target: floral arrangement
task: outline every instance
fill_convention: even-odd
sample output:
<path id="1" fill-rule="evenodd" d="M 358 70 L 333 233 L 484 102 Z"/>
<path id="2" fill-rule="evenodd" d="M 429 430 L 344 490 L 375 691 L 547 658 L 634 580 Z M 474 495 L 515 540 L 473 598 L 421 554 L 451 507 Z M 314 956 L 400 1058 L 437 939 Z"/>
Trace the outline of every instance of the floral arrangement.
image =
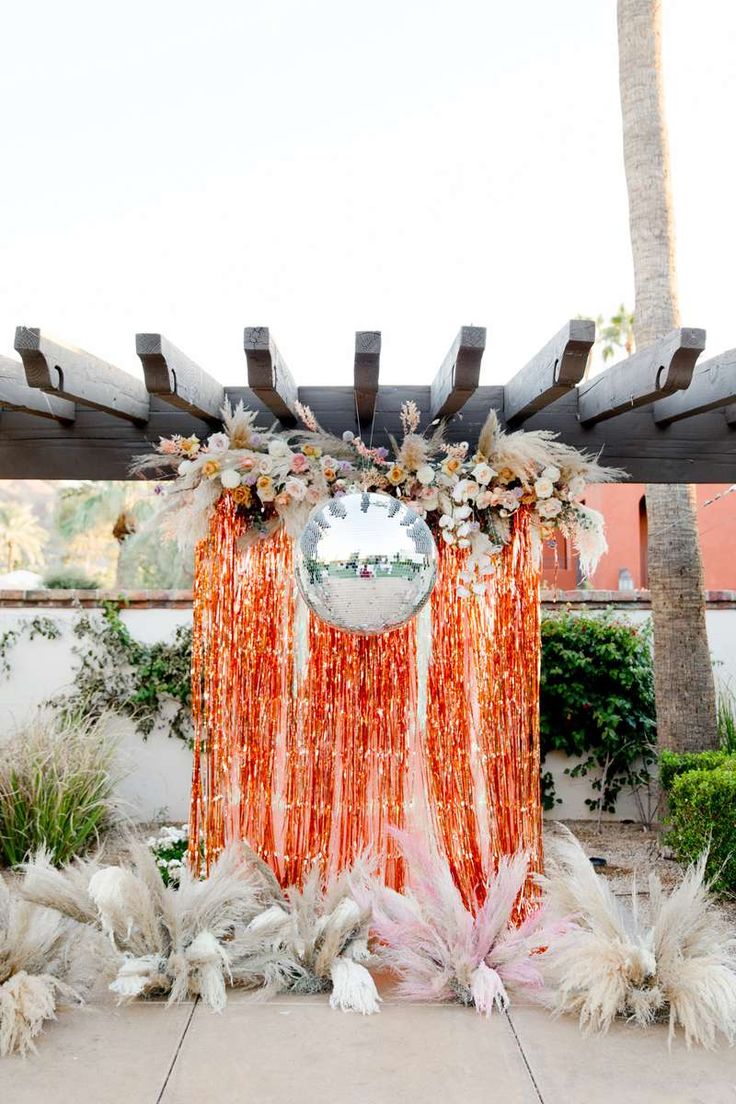
<path id="1" fill-rule="evenodd" d="M 189 832 L 187 824 L 161 826 L 157 836 L 147 837 L 146 844 L 152 852 L 164 882 L 166 885 L 178 883 L 186 857 L 188 848 Z"/>
<path id="2" fill-rule="evenodd" d="M 485 590 L 484 577 L 493 573 L 493 559 L 510 539 L 512 519 L 519 511 L 528 511 L 542 539 L 559 530 L 573 540 L 584 573 L 588 574 L 606 548 L 601 515 L 581 502 L 587 483 L 617 478 L 621 473 L 600 467 L 595 459 L 566 446 L 548 431 L 504 433 L 491 409 L 473 450 L 468 443 L 447 442 L 443 422 L 420 434 L 420 413 L 415 403 L 409 400 L 401 407 L 402 441 L 391 439 L 392 450 L 370 447 L 348 430 L 341 438 L 323 431 L 308 407 L 296 404 L 305 429 L 290 431 L 258 428 L 254 411 L 226 404 L 222 411 L 223 430 L 202 441 L 197 436 L 162 438 L 155 452 L 138 459 L 133 471 L 166 470 L 176 477 L 159 488 L 168 535 L 188 546 L 205 537 L 211 512 L 222 495 L 230 496 L 247 523 L 245 540 L 269 534 L 282 523 L 293 536 L 300 535 L 311 509 L 328 498 L 356 491 L 381 491 L 395 496 L 425 518 L 439 541 L 469 551 L 460 593 Z"/>

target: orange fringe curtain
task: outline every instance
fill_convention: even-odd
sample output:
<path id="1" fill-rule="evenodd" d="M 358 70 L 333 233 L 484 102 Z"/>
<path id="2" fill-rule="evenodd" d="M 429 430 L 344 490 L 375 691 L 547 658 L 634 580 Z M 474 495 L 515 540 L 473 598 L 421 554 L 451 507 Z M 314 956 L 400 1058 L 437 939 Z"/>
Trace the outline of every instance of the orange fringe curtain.
<path id="1" fill-rule="evenodd" d="M 541 809 L 539 787 L 539 571 L 528 518 L 521 511 L 486 594 L 459 600 L 456 590 L 464 554 L 442 545 L 438 580 L 431 601 L 432 641 L 426 688 L 426 717 L 421 736 L 418 731 L 417 621 L 377 638 L 341 633 L 309 614 L 306 620 L 307 654 L 300 668 L 291 542 L 282 529 L 241 549 L 243 522 L 230 495 L 218 502 L 207 539 L 198 546 L 194 594 L 193 675 L 194 760 L 190 826 L 190 864 L 206 871 L 228 841 L 246 838 L 286 884 L 301 881 L 316 860 L 325 873 L 348 866 L 362 850 L 371 849 L 386 884 L 401 889 L 404 869 L 389 827 L 420 823 L 422 808 L 467 903 L 481 900 L 485 875 L 499 856 L 524 848 L 530 854 L 532 871 L 541 870 Z"/>

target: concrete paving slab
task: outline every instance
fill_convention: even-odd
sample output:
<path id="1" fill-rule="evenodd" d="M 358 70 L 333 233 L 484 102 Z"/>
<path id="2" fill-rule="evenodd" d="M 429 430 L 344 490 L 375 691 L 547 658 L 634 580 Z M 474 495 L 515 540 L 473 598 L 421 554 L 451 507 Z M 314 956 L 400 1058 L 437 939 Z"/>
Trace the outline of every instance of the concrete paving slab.
<path id="1" fill-rule="evenodd" d="M 688 1050 L 681 1039 L 676 1039 L 668 1051 L 666 1026 L 658 1023 L 645 1031 L 624 1023 L 615 1023 L 606 1036 L 582 1037 L 575 1017 L 552 1018 L 545 1010 L 516 1002 L 510 1012 L 510 1017 L 544 1104 L 732 1104 L 736 1104 L 736 1048 L 724 1047 L 714 1052 L 693 1048 Z"/>
<path id="2" fill-rule="evenodd" d="M 23 1059 L 16 1055 L 0 1060 L 0 1101 L 4 1104 L 117 1104 L 155 1104 L 192 1011 L 191 1003 L 168 1008 L 158 1002 L 143 1002 L 119 1008 L 107 1000 L 84 1008 L 60 1011 L 56 1022 L 51 1022 L 37 1042 L 38 1052 Z"/>
<path id="3" fill-rule="evenodd" d="M 254 1005 L 241 1001 L 231 1002 L 222 1017 L 197 1006 L 162 1099 L 162 1104 L 200 1104 L 205 1101 L 221 1104 L 425 1104 L 493 1104 L 538 1104 L 538 1098 L 509 1025 L 500 1014 L 487 1021 L 469 1009 L 452 1006 L 383 1004 L 380 1014 L 368 1017 L 330 1010 L 325 999 L 321 1004 L 300 1002 Z"/>

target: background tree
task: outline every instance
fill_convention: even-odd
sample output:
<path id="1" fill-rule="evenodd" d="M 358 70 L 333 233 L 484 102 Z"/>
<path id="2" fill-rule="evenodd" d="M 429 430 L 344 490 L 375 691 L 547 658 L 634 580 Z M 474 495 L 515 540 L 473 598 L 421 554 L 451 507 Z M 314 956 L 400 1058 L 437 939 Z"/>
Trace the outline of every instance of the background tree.
<path id="1" fill-rule="evenodd" d="M 44 547 L 48 539 L 48 535 L 28 503 L 11 501 L 0 504 L 0 570 L 10 572 L 18 568 L 37 569 L 42 565 Z"/>
<path id="2" fill-rule="evenodd" d="M 618 0 L 619 71 L 623 129 L 623 149 L 629 201 L 629 218 L 635 280 L 634 332 L 639 349 L 647 346 L 680 324 L 675 259 L 675 243 L 670 178 L 670 168 L 661 65 L 661 0 Z M 651 484 L 646 487 L 649 573 L 654 633 L 655 677 L 658 741 L 661 746 L 681 750 L 716 747 L 718 743 L 714 683 L 706 631 L 704 579 L 698 536 L 694 487 L 685 485 Z"/>

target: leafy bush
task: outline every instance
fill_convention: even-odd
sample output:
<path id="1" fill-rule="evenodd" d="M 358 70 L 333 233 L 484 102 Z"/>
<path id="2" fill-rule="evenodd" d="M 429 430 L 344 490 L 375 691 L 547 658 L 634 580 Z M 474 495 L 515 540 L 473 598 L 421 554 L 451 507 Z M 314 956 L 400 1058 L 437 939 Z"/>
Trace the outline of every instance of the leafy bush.
<path id="1" fill-rule="evenodd" d="M 715 889 L 726 892 L 736 892 L 736 757 L 724 761 L 724 765 L 711 769 L 687 771 L 674 777 L 669 794 L 670 831 L 667 838 L 680 862 L 694 862 L 703 850 L 709 849 L 707 875 L 712 881 Z"/>
<path id="2" fill-rule="evenodd" d="M 585 801 L 590 808 L 613 812 L 618 795 L 624 786 L 644 787 L 650 779 L 649 768 L 654 761 L 656 730 L 652 660 L 648 627 L 642 628 L 607 614 L 599 617 L 573 614 L 569 612 L 551 614 L 542 620 L 542 641 L 540 714 L 542 760 L 552 749 L 581 758 L 581 763 L 568 771 L 572 777 L 597 772 L 591 788 L 600 795 Z M 542 775 L 544 807 L 550 809 L 556 804 L 550 773 Z"/>
<path id="3" fill-rule="evenodd" d="M 89 577 L 82 574 L 64 573 L 50 575 L 44 579 L 44 586 L 49 589 L 79 590 L 96 589 L 100 586 L 98 580 Z"/>
<path id="4" fill-rule="evenodd" d="M 70 715 L 60 716 L 50 711 L 41 711 L 0 748 L 0 862 L 15 866 L 40 847 L 46 847 L 55 864 L 63 864 L 92 844 L 107 825 L 111 813 L 114 778 L 115 742 L 108 718 L 84 719 Z"/>
<path id="5" fill-rule="evenodd" d="M 659 781 L 663 790 L 669 795 L 675 779 L 685 773 L 693 771 L 708 771 L 720 768 L 729 763 L 729 753 L 724 750 L 695 752 L 673 752 L 665 749 L 660 755 L 659 762 Z M 736 765 L 736 756 L 734 760 Z"/>

